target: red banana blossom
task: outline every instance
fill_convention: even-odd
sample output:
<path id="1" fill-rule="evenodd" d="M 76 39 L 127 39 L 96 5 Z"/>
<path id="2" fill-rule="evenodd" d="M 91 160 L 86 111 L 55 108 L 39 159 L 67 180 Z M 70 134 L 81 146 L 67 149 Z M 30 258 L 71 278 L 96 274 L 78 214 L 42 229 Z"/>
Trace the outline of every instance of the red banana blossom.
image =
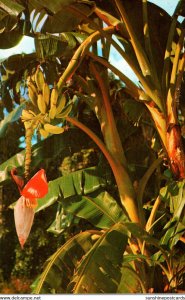
<path id="1" fill-rule="evenodd" d="M 11 170 L 11 175 L 13 179 L 16 183 L 20 192 L 21 196 L 18 200 L 15 206 L 14 211 L 14 217 L 16 230 L 19 241 L 22 249 L 29 235 L 33 222 L 34 218 L 35 210 L 34 210 L 37 205 L 37 199 L 42 198 L 48 193 L 48 185 L 45 170 L 42 169 L 39 171 L 29 180 L 24 187 L 24 180 L 19 175 L 18 177 L 16 168 Z"/>

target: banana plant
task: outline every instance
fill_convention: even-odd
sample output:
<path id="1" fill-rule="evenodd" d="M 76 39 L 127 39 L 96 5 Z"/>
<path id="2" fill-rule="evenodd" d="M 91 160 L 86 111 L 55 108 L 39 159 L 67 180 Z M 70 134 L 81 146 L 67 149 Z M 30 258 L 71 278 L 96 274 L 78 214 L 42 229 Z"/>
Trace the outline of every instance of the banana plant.
<path id="1" fill-rule="evenodd" d="M 115 9 L 111 10 L 111 3 L 107 2 L 107 9 L 98 7 L 99 1 L 65 1 L 61 1 L 46 2 L 48 8 L 38 1 L 28 2 L 26 7 L 19 6 L 14 9 L 25 13 L 25 20 L 31 22 L 27 16 L 32 13 L 32 29 L 29 34 L 35 37 L 37 54 L 40 61 L 36 68 L 26 74 L 26 84 L 28 91 L 28 105 L 22 110 L 21 119 L 25 128 L 25 179 L 29 179 L 33 156 L 32 137 L 35 131 L 45 139 L 51 134 L 65 134 L 68 130 L 66 122 L 85 132 L 99 148 L 105 157 L 112 171 L 117 189 L 117 196 L 113 197 L 96 173 L 92 170 L 78 171 L 49 182 L 49 193 L 38 202 L 37 212 L 57 202 L 60 210 L 49 230 L 59 233 L 62 228 L 62 216 L 64 211 L 85 220 L 94 226 L 93 230 L 81 232 L 68 240 L 50 257 L 42 273 L 33 284 L 34 293 L 97 293 L 175 291 L 182 285 L 183 267 L 178 266 L 178 261 L 172 259 L 172 251 L 179 241 L 184 242 L 184 220 L 182 213 L 184 206 L 183 198 L 178 196 L 184 192 L 184 180 L 176 185 L 177 205 L 173 206 L 174 193 L 173 186 L 169 185 L 166 192 L 160 190 L 149 212 L 149 217 L 145 212 L 148 208 L 143 209 L 143 196 L 145 188 L 154 171 L 159 167 L 165 156 L 176 180 L 183 180 L 185 176 L 184 154 L 179 123 L 178 104 L 184 69 L 184 27 L 177 20 L 183 9 L 181 0 L 171 20 L 164 12 L 154 6 L 148 4 L 146 0 L 133 2 L 114 0 Z M 127 158 L 113 111 L 108 70 L 112 71 L 125 84 L 124 91 L 147 108 L 158 132 L 163 150 L 163 158 L 159 157 L 154 161 L 135 188 L 129 173 Z M 63 46 L 65 51 L 61 54 L 61 58 L 72 47 L 72 52 L 66 58 L 67 64 L 53 81 L 47 82 L 47 75 L 42 61 L 46 59 L 51 64 L 50 57 L 58 57 Z M 78 103 L 79 99 L 89 106 L 100 123 L 101 137 L 78 118 Z M 135 73 L 139 81 L 138 85 L 108 62 L 112 46 L 130 66 Z M 165 47 L 159 39 L 159 52 L 154 48 L 156 41 L 151 33 L 153 28 L 152 17 L 152 7 L 159 20 L 167 22 L 166 31 L 168 36 Z M 143 22 L 135 25 L 133 17 L 136 12 L 141 15 Z M 157 227 L 161 220 L 166 224 L 161 228 L 162 234 L 157 237 Z M 155 278 L 160 276 L 164 278 L 162 286 L 156 285 Z M 98 42 L 102 47 L 102 56 L 98 55 Z M 51 36 L 56 30 L 60 31 L 58 37 Z M 87 63 L 86 69 L 83 73 L 83 65 Z M 160 61 L 160 67 L 156 60 L 157 56 Z M 75 38 L 73 31 L 79 33 Z M 38 33 L 40 25 L 42 34 Z M 73 84 L 76 78 L 78 85 Z M 67 35 L 66 30 L 71 30 Z"/>

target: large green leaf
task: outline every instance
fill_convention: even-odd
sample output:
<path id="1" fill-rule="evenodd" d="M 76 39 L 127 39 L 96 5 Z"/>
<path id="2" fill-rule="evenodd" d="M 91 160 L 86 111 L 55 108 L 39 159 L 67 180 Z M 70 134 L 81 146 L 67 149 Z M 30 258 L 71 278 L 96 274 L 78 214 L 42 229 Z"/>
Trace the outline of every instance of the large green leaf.
<path id="1" fill-rule="evenodd" d="M 68 287 L 68 292 L 76 294 L 81 293 L 115 293 L 120 282 L 121 276 L 121 265 L 123 256 L 127 243 L 128 238 L 123 226 L 121 223 L 117 223 L 102 235 L 89 251 L 85 255 L 80 262 L 78 266 L 71 282 Z"/>
<path id="2" fill-rule="evenodd" d="M 2 64 L 5 72 L 6 71 L 8 74 L 10 70 L 11 73 L 17 73 L 21 70 L 25 70 L 27 68 L 28 64 L 32 63 L 32 61 L 36 59 L 36 57 L 35 53 L 32 53 L 28 54 L 16 54 L 9 57 L 3 60 L 2 59 Z M 4 75 L 5 75 L 4 71 L 3 74 Z"/>
<path id="3" fill-rule="evenodd" d="M 183 212 L 184 212 L 185 202 L 185 180 L 179 182 L 171 181 L 167 186 L 163 187 L 160 191 L 160 196 L 162 199 L 170 209 L 172 216 L 165 225 L 163 229 L 163 234 L 160 240 L 160 244 L 165 246 L 171 249 L 176 245 L 179 240 L 180 237 L 184 235 L 185 229 L 185 220 Z"/>
<path id="4" fill-rule="evenodd" d="M 184 180 L 180 182 L 171 181 L 167 186 L 163 187 L 160 191 L 160 195 L 165 202 L 170 205 L 170 211 L 173 215 L 174 218 L 180 219 L 185 205 L 185 180 Z"/>
<path id="5" fill-rule="evenodd" d="M 6 131 L 10 123 L 12 123 L 18 120 L 19 120 L 20 117 L 22 113 L 22 111 L 25 107 L 25 102 L 23 103 L 17 107 L 3 119 L 0 123 L 0 138 L 4 137 L 6 133 Z"/>
<path id="6" fill-rule="evenodd" d="M 6 12 L 11 15 L 17 16 L 24 10 L 24 6 L 19 3 L 21 2 L 17 3 L 17 1 L 7 0 L 1 0 L 0 3 L 0 8 Z"/>
<path id="7" fill-rule="evenodd" d="M 82 258 L 92 247 L 97 238 L 101 237 L 101 233 L 97 231 L 86 231 L 80 233 L 73 237 L 69 240 L 62 246 L 47 260 L 46 265 L 43 272 L 39 277 L 35 283 L 33 293 L 54 293 L 52 294 L 59 293 L 66 293 L 67 286 L 69 283 L 77 266 Z"/>
<path id="8" fill-rule="evenodd" d="M 99 191 L 86 195 L 79 195 L 75 194 L 74 196 L 62 199 L 62 203 L 63 207 L 69 212 L 77 216 L 85 219 L 97 227 L 104 229 L 110 228 L 111 226 L 119 221 L 129 221 L 123 211 L 117 203 L 115 199 L 106 191 L 98 190 Z"/>
<path id="9" fill-rule="evenodd" d="M 138 275 L 131 265 L 128 263 L 124 263 L 121 269 L 122 276 L 118 288 L 117 293 L 141 293 L 146 292 L 141 288 L 143 288 L 142 283 L 142 279 L 140 279 Z"/>
<path id="10" fill-rule="evenodd" d="M 38 34 L 35 38 L 35 45 L 37 56 L 38 58 L 43 59 L 54 56 L 62 56 L 68 57 L 72 55 L 71 50 L 75 48 L 77 44 L 77 43 L 81 43 L 87 38 L 86 34 L 71 32 L 64 32 L 57 36 L 49 34 Z"/>
<path id="11" fill-rule="evenodd" d="M 39 10 L 44 7 L 46 8 L 54 14 L 56 13 L 63 8 L 64 10 L 64 7 L 71 4 L 75 2 L 74 0 L 52 0 L 54 1 L 46 0 L 32 0 L 30 4 L 31 5 L 33 5 L 33 7 L 38 9 Z"/>
<path id="12" fill-rule="evenodd" d="M 182 222 L 180 222 L 177 218 L 173 218 L 165 225 L 164 230 L 166 231 L 160 240 L 160 244 L 164 246 L 164 245 L 171 249 L 176 245 L 179 240 L 180 237 L 184 235 L 185 231 L 185 217 L 184 217 Z"/>
<path id="13" fill-rule="evenodd" d="M 49 191 L 47 195 L 43 198 L 38 201 L 38 205 L 36 211 L 39 211 L 44 209 L 52 204 L 58 200 L 62 201 L 62 198 L 69 198 L 78 195 L 86 195 L 100 189 L 101 187 L 105 186 L 105 182 L 102 177 L 98 176 L 98 172 L 96 167 L 90 167 L 92 168 L 88 168 L 74 172 L 68 175 L 60 177 L 50 182 L 49 183 Z"/>
<path id="14" fill-rule="evenodd" d="M 16 30 L 13 30 L 9 32 L 4 32 L 0 34 L 0 49 L 8 49 L 16 46 L 21 40 L 23 38 L 22 31 L 20 30 L 14 29 Z"/>
<path id="15" fill-rule="evenodd" d="M 35 47 L 37 55 L 37 57 L 41 59 L 45 59 L 54 56 L 59 56 L 64 55 L 64 53 L 67 47 L 68 46 L 67 41 L 62 41 L 57 37 L 49 35 L 39 34 L 41 35 L 37 35 L 35 39 Z"/>
<path id="16" fill-rule="evenodd" d="M 6 15 L 5 13 L 4 17 L 1 10 L 0 11 L 0 16 L 2 19 L 0 21 L 0 31 L 1 33 L 6 32 L 6 33 L 11 31 L 14 27 L 15 29 L 15 27 L 17 23 L 17 18 L 14 16 Z"/>
<path id="17" fill-rule="evenodd" d="M 93 1 L 83 0 L 77 2 L 73 0 L 74 1 L 40 1 L 35 1 L 30 2 L 30 12 L 32 12 L 33 24 L 36 23 L 36 28 L 32 27 L 35 31 L 38 26 L 37 20 L 39 19 L 40 25 L 39 31 L 41 30 L 42 33 L 57 33 L 71 31 L 75 29 L 77 25 L 81 23 L 88 16 L 92 14 L 95 6 Z M 45 11 L 45 17 L 42 11 L 42 20 L 40 20 L 39 16 L 43 8 Z"/>

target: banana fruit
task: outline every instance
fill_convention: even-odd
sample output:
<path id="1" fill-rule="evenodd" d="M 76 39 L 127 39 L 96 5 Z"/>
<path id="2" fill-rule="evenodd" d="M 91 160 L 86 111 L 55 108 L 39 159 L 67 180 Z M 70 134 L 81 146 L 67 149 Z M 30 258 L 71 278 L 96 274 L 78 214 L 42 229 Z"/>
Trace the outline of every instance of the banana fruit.
<path id="1" fill-rule="evenodd" d="M 29 98 L 35 107 L 36 105 L 37 107 L 37 90 L 35 84 L 30 81 L 28 84 L 28 94 Z"/>
<path id="2" fill-rule="evenodd" d="M 42 94 L 43 94 L 44 101 L 47 107 L 49 105 L 50 97 L 50 89 L 47 83 L 45 82 L 44 82 L 42 90 Z"/>
<path id="3" fill-rule="evenodd" d="M 44 100 L 43 96 L 40 92 L 40 94 L 38 94 L 37 101 L 37 105 L 39 109 L 42 114 L 45 114 L 47 110 L 46 104 Z"/>
<path id="4" fill-rule="evenodd" d="M 39 131 L 40 133 L 43 138 L 47 138 L 49 134 L 50 133 L 45 130 L 46 129 L 40 128 Z"/>
<path id="5" fill-rule="evenodd" d="M 42 89 L 45 82 L 44 76 L 40 68 L 38 67 L 35 73 L 35 82 L 39 92 L 42 92 Z"/>
<path id="6" fill-rule="evenodd" d="M 57 108 L 56 108 L 58 97 L 58 91 L 57 87 L 54 87 L 51 92 L 50 104 L 49 117 L 52 119 L 54 119 L 56 115 Z"/>
<path id="7" fill-rule="evenodd" d="M 24 109 L 23 108 L 21 118 L 23 122 L 26 121 L 32 120 L 35 115 L 34 114 L 31 110 L 29 111 L 28 111 Z"/>
<path id="8" fill-rule="evenodd" d="M 30 126 L 32 126 L 32 130 L 33 132 L 36 128 L 40 134 L 43 138 L 47 138 L 49 134 L 60 134 L 64 132 L 64 127 L 60 127 L 55 125 L 50 124 L 54 118 L 65 118 L 70 112 L 72 108 L 72 103 L 66 105 L 67 99 L 65 94 L 59 94 L 57 85 L 54 85 L 51 91 L 48 84 L 45 80 L 44 75 L 41 68 L 37 66 L 36 72 L 28 77 L 28 93 L 30 100 L 38 109 L 36 114 L 30 110 L 23 110 L 21 118 L 24 123 L 25 127 L 29 130 Z"/>
<path id="9" fill-rule="evenodd" d="M 68 116 L 72 109 L 72 104 L 70 104 L 65 107 L 64 108 L 61 112 L 62 113 L 56 114 L 56 118 L 64 118 Z"/>
<path id="10" fill-rule="evenodd" d="M 54 134 L 60 134 L 64 132 L 64 128 L 62 127 L 55 126 L 48 123 L 46 124 L 44 124 L 44 130 L 49 133 Z"/>
<path id="11" fill-rule="evenodd" d="M 64 94 L 60 96 L 58 100 L 58 104 L 56 108 L 56 114 L 62 113 L 61 112 L 65 106 L 66 102 L 66 98 Z"/>

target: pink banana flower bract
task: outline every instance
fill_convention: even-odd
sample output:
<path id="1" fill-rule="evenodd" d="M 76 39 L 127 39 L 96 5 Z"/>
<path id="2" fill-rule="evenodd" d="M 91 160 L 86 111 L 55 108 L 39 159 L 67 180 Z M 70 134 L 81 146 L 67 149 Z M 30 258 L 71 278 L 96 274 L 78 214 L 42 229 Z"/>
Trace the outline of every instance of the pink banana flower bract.
<path id="1" fill-rule="evenodd" d="M 37 199 L 42 198 L 48 193 L 48 184 L 44 168 L 39 171 L 29 180 L 24 187 L 24 181 L 21 177 L 17 175 L 17 171 L 15 167 L 11 172 L 12 177 L 16 183 L 20 192 L 21 196 L 18 200 L 14 208 L 14 217 L 16 230 L 19 241 L 22 249 L 29 235 L 33 222 L 34 218 L 35 210 L 34 210 L 37 205 Z"/>

